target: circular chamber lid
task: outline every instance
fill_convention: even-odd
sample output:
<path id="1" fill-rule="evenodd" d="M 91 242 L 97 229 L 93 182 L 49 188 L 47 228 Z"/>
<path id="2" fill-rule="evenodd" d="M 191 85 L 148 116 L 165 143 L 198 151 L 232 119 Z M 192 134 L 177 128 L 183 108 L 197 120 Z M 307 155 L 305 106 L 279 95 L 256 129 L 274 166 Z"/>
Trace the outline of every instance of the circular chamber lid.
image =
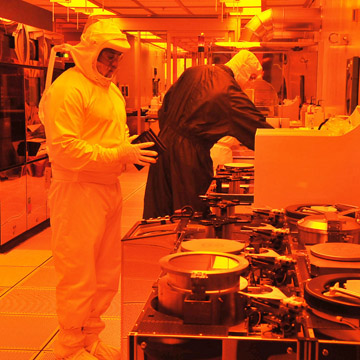
<path id="1" fill-rule="evenodd" d="M 304 298 L 310 307 L 322 312 L 338 316 L 342 316 L 350 318 L 360 318 L 360 302 L 359 298 L 360 294 L 360 274 L 356 273 L 350 273 L 346 274 L 338 274 L 322 275 L 312 279 L 305 284 L 304 293 Z"/>
<path id="2" fill-rule="evenodd" d="M 202 239 L 196 239 L 187 241 L 183 241 L 181 245 L 181 251 L 206 251 L 227 253 L 234 254 L 238 254 L 245 248 L 246 244 L 238 242 L 239 241 L 217 238 L 206 238 Z"/>
<path id="3" fill-rule="evenodd" d="M 243 169 L 245 170 L 254 168 L 254 165 L 249 163 L 227 163 L 223 166 L 227 169 L 241 170 Z"/>
<path id="4" fill-rule="evenodd" d="M 310 252 L 313 256 L 324 259 L 329 260 L 352 262 L 360 262 L 360 245 L 353 243 L 346 243 L 328 242 L 326 243 L 322 243 L 316 244 L 310 247 Z"/>
<path id="5" fill-rule="evenodd" d="M 220 291 L 226 289 L 230 289 L 239 284 L 239 275 L 243 273 L 248 268 L 249 264 L 248 260 L 241 256 L 219 252 L 201 251 L 203 252 L 182 252 L 168 255 L 160 259 L 160 265 L 166 274 L 169 283 L 174 287 L 181 289 L 192 289 L 195 283 L 201 283 L 204 288 L 208 291 Z"/>
<path id="6" fill-rule="evenodd" d="M 249 263 L 244 257 L 218 252 L 203 251 L 201 252 L 182 252 L 168 255 L 160 259 L 160 264 L 162 268 L 168 272 L 183 274 L 192 274 L 195 272 L 202 272 L 211 275 L 211 274 L 232 273 L 241 272 L 248 267 Z"/>
<path id="7" fill-rule="evenodd" d="M 341 232 L 360 230 L 360 224 L 356 220 L 356 219 L 345 216 L 339 215 L 335 213 L 330 217 L 328 217 L 327 214 L 307 216 L 302 219 L 300 219 L 297 223 L 299 230 L 305 230 L 319 233 L 323 233 L 328 234 L 329 221 L 335 222 L 339 222 L 339 227 L 338 231 Z"/>

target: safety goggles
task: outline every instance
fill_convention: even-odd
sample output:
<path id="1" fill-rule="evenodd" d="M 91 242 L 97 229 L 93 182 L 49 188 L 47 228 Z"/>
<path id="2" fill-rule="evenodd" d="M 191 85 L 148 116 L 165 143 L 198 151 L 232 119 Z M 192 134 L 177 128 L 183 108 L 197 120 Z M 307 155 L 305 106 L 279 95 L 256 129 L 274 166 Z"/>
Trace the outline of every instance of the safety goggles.
<path id="1" fill-rule="evenodd" d="M 122 59 L 123 55 L 124 54 L 120 52 L 115 50 L 106 48 L 101 51 L 98 57 L 97 61 L 105 65 L 110 66 L 114 65 L 115 64 Z"/>

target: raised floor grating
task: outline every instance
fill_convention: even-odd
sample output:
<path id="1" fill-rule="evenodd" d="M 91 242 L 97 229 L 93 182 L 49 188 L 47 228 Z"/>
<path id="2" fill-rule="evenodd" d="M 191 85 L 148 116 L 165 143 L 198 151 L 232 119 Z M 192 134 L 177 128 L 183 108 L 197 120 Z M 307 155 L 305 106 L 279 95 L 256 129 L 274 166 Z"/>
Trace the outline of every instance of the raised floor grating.
<path id="1" fill-rule="evenodd" d="M 57 331 L 58 325 L 56 316 L 35 316 L 13 315 L 1 315 L 0 338 L 0 350 L 14 350 L 18 349 L 27 350 L 40 350 L 44 347 Z"/>
<path id="2" fill-rule="evenodd" d="M 13 350 L 0 350 L 0 360 L 27 360 L 34 359 L 34 357 L 39 353 L 37 352 L 31 351 Z"/>
<path id="3" fill-rule="evenodd" d="M 51 315 L 56 316 L 55 290 L 50 290 L 38 288 L 22 288 L 16 287 L 4 296 L 0 298 L 0 314 L 4 315 L 8 314 L 31 315 L 38 315 L 42 316 L 47 315 Z"/>

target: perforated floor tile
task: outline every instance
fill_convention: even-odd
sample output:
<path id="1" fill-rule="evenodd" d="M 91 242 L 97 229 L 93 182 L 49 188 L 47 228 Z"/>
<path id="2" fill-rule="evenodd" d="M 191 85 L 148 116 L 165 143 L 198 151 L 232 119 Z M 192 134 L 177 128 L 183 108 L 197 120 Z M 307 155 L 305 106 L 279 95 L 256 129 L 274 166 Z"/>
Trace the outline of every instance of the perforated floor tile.
<path id="1" fill-rule="evenodd" d="M 123 195 L 123 196 L 125 200 L 133 195 L 135 192 L 140 191 L 145 191 L 145 185 L 143 181 L 139 180 L 132 181 L 131 179 L 126 180 L 122 179 L 124 180 L 121 180 L 121 184 Z"/>
<path id="2" fill-rule="evenodd" d="M 36 268 L 32 267 L 26 267 L 4 266 L 0 266 L 0 286 L 3 287 L 9 287 L 13 286 L 23 279 Z"/>
<path id="3" fill-rule="evenodd" d="M 50 339 L 50 340 L 46 345 L 44 349 L 44 351 L 52 352 L 54 348 L 55 340 L 57 336 L 57 335 L 56 333 L 52 339 Z"/>
<path id="4" fill-rule="evenodd" d="M 100 333 L 100 338 L 105 342 L 110 345 L 117 347 L 120 347 L 121 341 L 121 323 L 120 319 L 104 319 L 105 323 L 105 328 L 101 334 Z"/>
<path id="5" fill-rule="evenodd" d="M 124 206 L 124 208 L 129 207 L 137 209 L 141 209 L 141 213 L 142 212 L 143 206 L 140 202 L 139 204 L 139 199 L 135 199 L 135 201 L 133 197 L 132 197 L 127 200 L 124 200 L 123 204 Z M 137 218 L 136 221 L 141 220 L 141 218 Z M 125 216 L 126 211 L 123 212 L 124 216 Z M 142 197 L 141 199 L 143 199 Z"/>
<path id="6" fill-rule="evenodd" d="M 55 355 L 50 351 L 51 352 L 43 351 L 45 352 L 41 352 L 36 358 L 36 360 L 55 360 Z"/>
<path id="7" fill-rule="evenodd" d="M 16 315 L 1 315 L 0 338 L 0 349 L 13 350 L 17 349 L 28 350 L 41 350 L 53 336 L 57 329 L 57 318 L 49 316 L 43 317 Z"/>
<path id="8" fill-rule="evenodd" d="M 47 261 L 46 261 L 44 265 L 41 266 L 45 267 L 54 267 L 54 262 L 53 258 L 51 258 Z"/>
<path id="9" fill-rule="evenodd" d="M 142 219 L 142 209 L 139 208 L 137 211 L 138 211 L 138 215 L 127 216 L 127 215 L 122 216 L 122 222 L 123 226 L 128 228 L 128 231 L 137 223 L 139 219 Z M 122 232 L 123 237 L 126 233 L 127 232 Z"/>
<path id="10" fill-rule="evenodd" d="M 120 317 L 121 305 L 121 298 L 120 293 L 117 293 L 112 301 L 111 305 L 110 306 L 104 314 L 103 316 L 106 317 Z"/>
<path id="11" fill-rule="evenodd" d="M 41 352 L 39 356 L 36 357 L 36 360 L 55 360 L 55 355 L 51 352 L 50 352 L 45 351 Z"/>
<path id="12" fill-rule="evenodd" d="M 51 246 L 51 229 L 49 225 L 48 227 L 31 237 L 17 246 L 16 249 L 22 249 L 41 250 L 49 250 Z"/>
<path id="13" fill-rule="evenodd" d="M 0 296 L 4 293 L 10 288 L 8 287 L 0 287 Z"/>
<path id="14" fill-rule="evenodd" d="M 50 315 L 56 315 L 55 290 L 40 289 L 20 288 L 19 287 L 12 290 L 7 294 L 0 298 L 0 314 L 27 314 Z"/>
<path id="15" fill-rule="evenodd" d="M 0 350 L 0 360 L 29 360 L 34 358 L 35 355 L 36 357 L 37 352 L 31 351 L 26 351 L 16 350 L 12 351 L 4 350 Z"/>
<path id="16" fill-rule="evenodd" d="M 50 266 L 43 266 L 40 268 L 35 270 L 27 279 L 22 282 L 20 286 L 23 287 L 40 287 L 55 288 L 57 283 L 57 279 L 54 267 Z"/>
<path id="17" fill-rule="evenodd" d="M 0 254 L 0 266 L 38 266 L 42 264 L 51 257 L 51 251 L 47 250 L 34 250 L 24 249 L 20 250 L 14 249 L 9 252 L 4 254 Z"/>
<path id="18" fill-rule="evenodd" d="M 144 195 L 145 191 L 145 187 L 143 187 L 136 189 L 131 195 L 128 199 L 124 200 L 127 202 L 128 201 L 137 201 L 137 207 L 143 207 Z"/>
<path id="19" fill-rule="evenodd" d="M 135 208 L 130 208 L 125 210 L 123 216 L 123 218 L 128 218 L 130 221 L 131 219 L 131 224 L 133 225 L 137 222 L 142 219 L 142 206 L 139 206 Z"/>

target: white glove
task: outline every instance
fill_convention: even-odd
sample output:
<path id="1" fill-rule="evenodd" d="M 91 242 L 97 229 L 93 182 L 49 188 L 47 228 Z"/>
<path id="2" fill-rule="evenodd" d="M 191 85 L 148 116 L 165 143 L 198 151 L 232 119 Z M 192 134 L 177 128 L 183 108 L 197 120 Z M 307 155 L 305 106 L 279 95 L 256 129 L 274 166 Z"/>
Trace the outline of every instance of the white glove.
<path id="1" fill-rule="evenodd" d="M 132 144 L 127 141 L 117 147 L 118 158 L 120 162 L 125 163 L 130 163 L 142 165 L 146 165 L 148 163 L 156 163 L 156 158 L 158 154 L 156 151 L 148 150 L 143 150 L 154 145 L 154 142 L 148 142 L 136 144 Z M 135 137 L 131 137 L 130 140 L 131 140 Z"/>

